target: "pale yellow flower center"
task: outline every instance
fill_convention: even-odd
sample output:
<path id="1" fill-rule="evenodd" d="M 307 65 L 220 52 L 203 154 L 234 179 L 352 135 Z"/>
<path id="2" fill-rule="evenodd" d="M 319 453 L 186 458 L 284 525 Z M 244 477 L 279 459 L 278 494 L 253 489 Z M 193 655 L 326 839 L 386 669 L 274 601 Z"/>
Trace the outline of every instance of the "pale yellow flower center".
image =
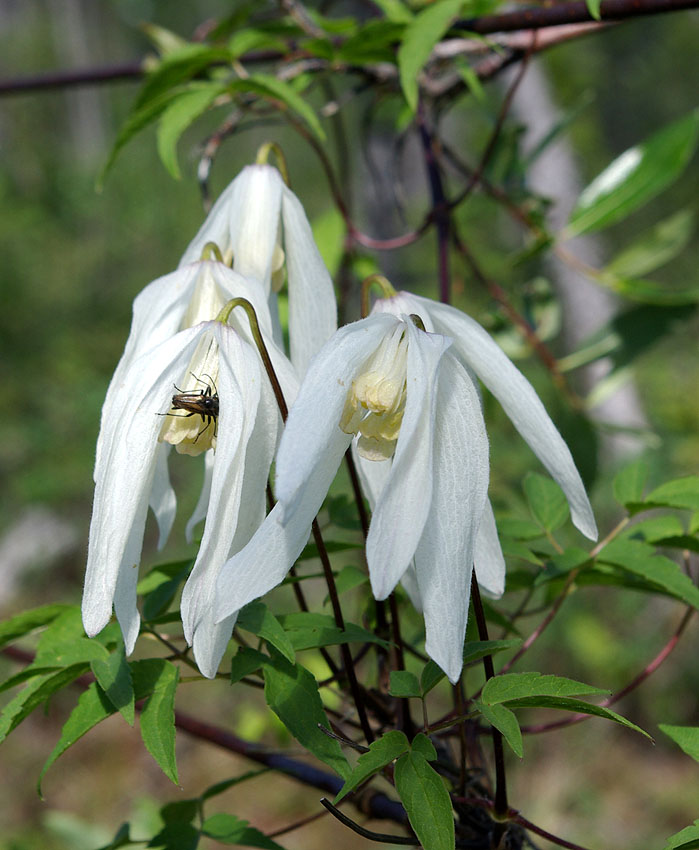
<path id="1" fill-rule="evenodd" d="M 340 423 L 341 429 L 346 433 L 359 435 L 357 449 L 362 457 L 372 460 L 385 460 L 392 457 L 399 434 L 405 408 L 407 365 L 407 343 L 403 328 L 399 326 L 385 338 L 367 363 L 363 372 L 354 380 L 348 393 Z"/>

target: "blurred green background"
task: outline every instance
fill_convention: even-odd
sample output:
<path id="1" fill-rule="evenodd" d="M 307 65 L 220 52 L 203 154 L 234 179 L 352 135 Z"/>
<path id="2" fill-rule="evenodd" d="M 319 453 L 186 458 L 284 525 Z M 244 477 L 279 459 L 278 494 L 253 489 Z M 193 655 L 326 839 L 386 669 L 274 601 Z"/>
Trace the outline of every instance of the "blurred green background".
<path id="1" fill-rule="evenodd" d="M 195 177 L 199 143 L 225 116 L 219 112 L 186 134 L 179 150 L 185 179 L 173 181 L 158 161 L 152 130 L 128 144 L 98 195 L 94 181 L 137 90 L 134 81 L 94 87 L 9 96 L 0 99 L 1 313 L 3 415 L 0 419 L 0 526 L 1 614 L 50 601 L 79 599 L 90 512 L 94 448 L 104 393 L 129 331 L 131 301 L 147 282 L 173 269 L 204 216 Z M 697 817 L 698 766 L 660 736 L 656 747 L 597 720 L 562 733 L 530 740 L 524 764 L 511 764 L 511 802 L 536 822 L 587 846 L 647 850 Z M 128 818 L 151 822 L 155 803 L 182 793 L 168 785 L 130 731 L 115 717 L 66 755 L 46 782 L 47 802 L 37 800 L 33 782 L 69 709 L 64 696 L 53 703 L 47 718 L 33 717 L 2 747 L 0 771 L 6 790 L 0 805 L 1 850 L 94 848 Z M 697 12 L 639 20 L 551 51 L 541 63 L 562 111 L 586 103 L 568 131 L 585 184 L 617 154 L 695 106 Z M 231 2 L 1 0 L 0 5 L 0 75 L 5 78 L 74 67 L 94 67 L 140 59 L 151 49 L 138 24 L 150 20 L 188 37 L 203 20 L 231 11 Z M 659 650 L 679 618 L 677 605 L 597 590 L 578 595 L 530 659 L 531 666 L 612 688 L 621 686 Z M 647 450 L 654 483 L 697 470 L 699 458 L 697 316 L 687 308 L 662 340 L 635 362 L 633 375 L 653 437 Z M 538 260 L 517 267 L 511 260 L 522 238 L 493 202 L 475 195 L 458 218 L 486 272 L 507 288 L 515 305 L 526 313 L 529 297 L 523 283 L 545 273 Z M 697 723 L 699 683 L 695 623 L 668 665 L 622 706 L 624 713 L 653 733 L 655 722 Z M 214 195 L 254 156 L 258 144 L 271 136 L 281 142 L 288 157 L 293 185 L 313 220 L 330 211 L 330 199 L 312 154 L 288 130 L 265 127 L 240 133 L 223 144 L 211 173 Z M 524 511 L 519 481 L 535 461 L 495 405 L 490 403 L 494 501 L 514 513 Z M 679 208 L 696 207 L 697 160 L 674 187 L 600 239 L 600 250 L 609 257 L 646 228 Z M 235 798 L 236 810 L 264 830 L 314 810 L 314 797 L 279 778 L 275 812 L 261 783 Z M 436 296 L 433 235 L 407 251 L 377 260 L 398 286 Z M 468 100 L 453 110 L 453 137 L 462 140 L 465 158 L 475 163 L 503 92 L 491 83 L 482 105 Z M 246 766 L 183 739 L 178 749 L 186 797 Z M 610 505 L 611 466 L 596 465 L 594 433 L 577 439 L 580 466 L 587 469 L 603 532 L 619 518 Z M 481 287 L 454 262 L 456 300 L 482 321 L 496 323 L 498 311 Z M 562 427 L 583 430 L 536 361 L 530 355 L 520 362 Z M 369 843 L 327 824 L 314 838 L 310 828 L 286 838 L 288 848 L 326 847 L 329 834 L 338 850 Z M 182 523 L 196 496 L 200 473 L 180 463 L 174 471 L 183 506 L 171 551 L 183 552 Z M 697 280 L 699 252 L 695 244 L 655 275 L 657 280 Z M 356 201 L 355 218 L 369 233 L 375 232 L 370 197 Z M 407 206 L 407 217 L 415 224 L 426 204 L 422 184 Z M 350 134 L 358 185 L 371 178 Z M 504 143 L 492 175 L 507 176 L 508 146 Z M 235 724 L 254 723 L 255 708 L 240 708 Z M 231 713 L 224 685 L 218 700 L 206 702 Z M 358 107 L 349 107 L 346 128 L 359 117 Z M 389 135 L 389 121 L 378 118 L 377 132 Z M 517 140 L 517 128 L 509 124 L 505 142 Z M 554 350 L 569 353 L 553 338 Z"/>

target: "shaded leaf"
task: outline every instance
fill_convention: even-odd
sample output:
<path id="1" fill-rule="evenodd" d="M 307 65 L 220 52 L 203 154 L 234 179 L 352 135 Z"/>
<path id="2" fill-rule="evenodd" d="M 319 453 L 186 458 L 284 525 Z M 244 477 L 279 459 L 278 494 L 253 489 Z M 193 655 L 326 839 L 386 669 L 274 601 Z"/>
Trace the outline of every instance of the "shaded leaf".
<path id="1" fill-rule="evenodd" d="M 612 564 L 642 577 L 671 595 L 699 609 L 699 590 L 675 562 L 664 556 L 655 554 L 653 548 L 643 542 L 626 539 L 616 539 L 607 545 L 598 556 L 599 561 Z"/>
<path id="2" fill-rule="evenodd" d="M 553 532 L 564 523 L 569 513 L 569 508 L 565 497 L 561 489 L 553 480 L 537 473 L 530 472 L 525 476 L 523 484 L 528 503 L 533 516 L 543 529 L 549 532 Z"/>
<path id="3" fill-rule="evenodd" d="M 151 681 L 149 686 L 152 690 L 142 709 L 140 719 L 140 729 L 143 742 L 164 773 L 176 785 L 178 781 L 175 753 L 175 725 L 174 708 L 175 694 L 179 677 L 179 670 L 174 664 L 163 659 L 150 659 L 160 662 L 159 669 L 153 664 Z"/>
<path id="4" fill-rule="evenodd" d="M 387 647 L 388 643 L 369 631 L 353 623 L 345 622 L 345 630 L 338 629 L 332 616 L 308 612 L 297 612 L 290 614 L 282 615 L 278 618 L 292 646 L 296 651 L 325 646 L 354 642 L 379 644 Z"/>
<path id="5" fill-rule="evenodd" d="M 471 663 L 488 655 L 493 655 L 499 652 L 517 647 L 521 644 L 521 640 L 517 639 L 508 639 L 510 640 L 466 641 L 464 648 L 464 664 Z"/>
<path id="6" fill-rule="evenodd" d="M 586 694 L 607 694 L 611 692 L 567 678 L 550 675 L 543 675 L 537 672 L 526 672 L 524 673 L 509 673 L 496 676 L 488 681 L 484 687 L 481 698 L 484 704 L 492 705 L 530 696 L 550 696 L 561 697 Z"/>
<path id="7" fill-rule="evenodd" d="M 424 849 L 425 850 L 452 850 L 455 846 L 455 832 L 451 801 L 448 793 L 441 778 L 419 752 L 412 751 L 401 756 L 396 763 L 394 773 L 396 789 L 405 808 L 411 825 Z"/>
<path id="8" fill-rule="evenodd" d="M 293 663 L 295 659 L 295 651 L 281 624 L 263 602 L 255 601 L 243 607 L 239 613 L 236 626 L 263 639 L 282 654 L 287 660 Z"/>
<path id="9" fill-rule="evenodd" d="M 143 618 L 147 623 L 153 620 L 165 611 L 174 598 L 180 586 L 188 575 L 193 565 L 192 558 L 179 561 L 157 565 L 138 583 L 137 592 L 144 597 L 143 602 Z"/>
<path id="10" fill-rule="evenodd" d="M 427 61 L 434 47 L 448 30 L 451 23 L 458 14 L 464 0 L 439 0 L 417 14 L 413 20 L 409 22 L 405 29 L 402 42 L 397 55 L 401 87 L 410 109 L 415 112 L 417 108 L 418 96 L 418 75 Z"/>
<path id="11" fill-rule="evenodd" d="M 507 701 L 506 705 L 510 708 L 537 707 L 550 708 L 597 716 L 614 721 L 643 735 L 651 740 L 651 736 L 638 726 L 622 716 L 606 708 L 588 703 L 581 700 L 566 697 L 544 696 L 533 696 Z"/>
<path id="12" fill-rule="evenodd" d="M 694 510 L 699 510 L 699 475 L 691 475 L 668 482 L 656 488 L 647 495 L 645 500 L 647 504 Z"/>
<path id="13" fill-rule="evenodd" d="M 356 765 L 347 777 L 343 786 L 334 801 L 334 806 L 349 793 L 404 753 L 409 751 L 410 745 L 405 734 L 397 730 L 391 730 L 370 744 L 369 751 L 360 755 Z"/>
<path id="14" fill-rule="evenodd" d="M 429 660 L 421 672 L 420 681 L 420 688 L 423 697 L 427 695 L 446 675 L 434 661 Z"/>
<path id="15" fill-rule="evenodd" d="M 609 263 L 604 270 L 622 278 L 638 278 L 654 271 L 677 256 L 690 242 L 693 226 L 693 212 L 689 210 L 680 210 L 657 224 L 650 230 L 645 232 L 631 245 L 626 248 Z"/>
<path id="16" fill-rule="evenodd" d="M 695 111 L 683 118 L 661 129 L 644 142 L 627 150 L 611 163 L 582 193 L 571 215 L 565 235 L 569 237 L 605 227 L 622 219 L 655 196 L 677 179 L 689 161 L 695 148 L 699 123 L 699 112 Z"/>
<path id="17" fill-rule="evenodd" d="M 389 692 L 391 696 L 404 698 L 417 697 L 421 697 L 421 691 L 420 684 L 416 675 L 411 672 L 403 670 L 390 671 L 390 683 Z"/>
<path id="18" fill-rule="evenodd" d="M 224 844 L 233 844 L 242 846 L 262 848 L 266 850 L 285 850 L 281 846 L 255 828 L 248 826 L 248 822 L 230 814 L 220 813 L 209 816 L 203 824 L 202 833 Z"/>
<path id="19" fill-rule="evenodd" d="M 502 704 L 490 705 L 477 701 L 476 706 L 486 720 L 495 728 L 499 730 L 513 751 L 519 758 L 523 758 L 523 743 L 521 731 L 515 714 L 508 708 Z"/>
<path id="20" fill-rule="evenodd" d="M 201 796 L 201 800 L 204 801 L 220 794 L 237 784 L 247 781 L 269 771 L 267 767 L 261 769 L 250 771 L 240 776 L 229 779 L 215 784 L 206 790 Z"/>
<path id="21" fill-rule="evenodd" d="M 122 715 L 129 724 L 133 725 L 135 718 L 135 700 L 131 672 L 125 657 L 123 643 L 117 651 L 113 653 L 105 660 L 97 658 L 92 659 L 90 667 L 99 685 L 105 693 L 112 704 Z"/>
<path id="22" fill-rule="evenodd" d="M 629 464 L 619 471 L 616 475 L 613 482 L 613 488 L 614 496 L 620 504 L 625 505 L 630 502 L 636 502 L 641 501 L 648 473 L 648 466 L 644 461 L 639 459 Z"/>
<path id="23" fill-rule="evenodd" d="M 350 768 L 338 742 L 320 731 L 319 725 L 330 728 L 321 701 L 316 680 L 308 670 L 297 664 L 292 664 L 272 648 L 271 653 L 271 663 L 266 664 L 263 669 L 265 681 L 264 693 L 268 705 L 295 738 L 319 759 L 330 766 L 344 779 L 350 774 Z"/>
<path id="24" fill-rule="evenodd" d="M 421 755 L 429 762 L 437 759 L 437 752 L 432 742 L 427 735 L 419 731 L 411 743 L 411 749 L 412 751 Z"/>
<path id="25" fill-rule="evenodd" d="M 231 684 L 235 684 L 243 678 L 258 670 L 269 660 L 269 656 L 263 653 L 249 647 L 240 647 L 231 662 Z"/>
<path id="26" fill-rule="evenodd" d="M 62 604 L 50 604 L 22 612 L 0 623 L 0 647 L 30 633 L 36 629 L 46 625 L 54 620 L 67 610 L 69 606 Z"/>
<path id="27" fill-rule="evenodd" d="M 659 724 L 659 728 L 675 742 L 684 752 L 695 760 L 699 762 L 699 727 L 678 726 L 667 724 Z"/>

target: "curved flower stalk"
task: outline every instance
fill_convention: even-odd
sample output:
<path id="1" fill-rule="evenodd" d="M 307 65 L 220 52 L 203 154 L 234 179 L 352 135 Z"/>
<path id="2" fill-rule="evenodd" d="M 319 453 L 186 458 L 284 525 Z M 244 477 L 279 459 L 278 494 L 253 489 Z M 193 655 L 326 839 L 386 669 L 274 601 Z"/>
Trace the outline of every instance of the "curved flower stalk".
<path id="1" fill-rule="evenodd" d="M 170 409 L 174 384 L 183 385 L 194 376 L 206 374 L 216 385 L 219 405 L 217 419 L 206 428 L 177 440 L 195 445 L 217 433 L 209 484 L 207 519 L 200 549 L 183 594 L 182 613 L 186 639 L 194 648 L 195 659 L 205 675 L 213 677 L 232 630 L 234 615 L 218 625 L 213 622 L 213 596 L 218 568 L 230 554 L 245 545 L 265 516 L 265 487 L 282 422 L 267 377 L 263 373 L 258 353 L 244 338 L 244 333 L 218 321 L 202 322 L 165 339 L 125 365 L 111 395 L 96 472 L 96 483 L 83 602 L 83 621 L 86 632 L 93 637 L 110 621 L 113 605 L 123 633 L 127 653 L 131 653 L 141 625 L 136 603 L 136 586 L 148 505 L 154 489 L 160 487 L 162 439 L 172 434 L 169 421 L 160 417 Z M 278 371 L 283 388 L 293 396 L 296 377 L 290 364 Z M 281 365 L 285 356 L 276 352 L 277 365 Z"/>
<path id="2" fill-rule="evenodd" d="M 375 315 L 340 329 L 312 361 L 289 415 L 277 457 L 276 495 L 279 501 L 246 547 L 223 565 L 218 582 L 217 618 L 223 618 L 280 583 L 307 541 L 310 525 L 325 497 L 344 453 L 356 434 L 358 451 L 381 467 L 386 479 L 377 500 L 367 540 L 367 559 L 375 598 L 386 599 L 413 562 L 426 625 L 426 651 L 455 682 L 461 671 L 474 549 L 479 525 L 484 514 L 488 481 L 488 445 L 476 385 L 450 348 L 450 339 L 419 330 L 412 321 L 387 315 Z"/>
<path id="3" fill-rule="evenodd" d="M 515 427 L 563 491 L 569 503 L 573 523 L 589 539 L 596 540 L 599 534 L 589 500 L 569 449 L 547 413 L 540 399 L 531 385 L 490 336 L 477 322 L 456 308 L 405 292 L 399 292 L 395 296 L 377 300 L 371 313 L 399 315 L 415 312 L 421 316 L 427 330 L 449 336 L 453 341 L 453 350 L 463 365 L 474 373 L 498 400 Z"/>
<path id="4" fill-rule="evenodd" d="M 276 316 L 276 294 L 283 284 L 285 271 L 288 285 L 290 358 L 300 376 L 304 374 L 311 358 L 337 328 L 337 308 L 332 282 L 314 240 L 309 223 L 299 200 L 287 186 L 278 170 L 269 164 L 246 166 L 221 194 L 201 228 L 184 253 L 180 266 L 198 258 L 206 243 L 212 241 L 219 246 L 224 256 L 240 274 L 260 282 L 269 300 L 271 313 Z"/>

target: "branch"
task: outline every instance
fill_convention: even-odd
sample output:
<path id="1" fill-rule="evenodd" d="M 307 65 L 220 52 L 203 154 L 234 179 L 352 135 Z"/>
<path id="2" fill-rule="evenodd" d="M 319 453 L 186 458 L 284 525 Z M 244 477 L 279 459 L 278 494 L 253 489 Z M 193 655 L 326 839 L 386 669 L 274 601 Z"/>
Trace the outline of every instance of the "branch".
<path id="1" fill-rule="evenodd" d="M 537 29 L 561 25 L 594 21 L 584 0 L 576 0 L 549 6 L 524 9 L 497 15 L 488 15 L 455 23 L 452 29 L 463 30 L 483 35 L 500 32 L 508 32 L 529 29 Z M 600 16 L 602 20 L 611 21 L 684 10 L 699 7 L 699 0 L 602 0 L 600 8 Z"/>
<path id="2" fill-rule="evenodd" d="M 141 61 L 112 66 L 74 70 L 58 71 L 18 78 L 11 78 L 0 81 L 0 95 L 9 94 L 23 94 L 28 92 L 116 82 L 130 80 L 140 80 L 144 74 Z"/>

